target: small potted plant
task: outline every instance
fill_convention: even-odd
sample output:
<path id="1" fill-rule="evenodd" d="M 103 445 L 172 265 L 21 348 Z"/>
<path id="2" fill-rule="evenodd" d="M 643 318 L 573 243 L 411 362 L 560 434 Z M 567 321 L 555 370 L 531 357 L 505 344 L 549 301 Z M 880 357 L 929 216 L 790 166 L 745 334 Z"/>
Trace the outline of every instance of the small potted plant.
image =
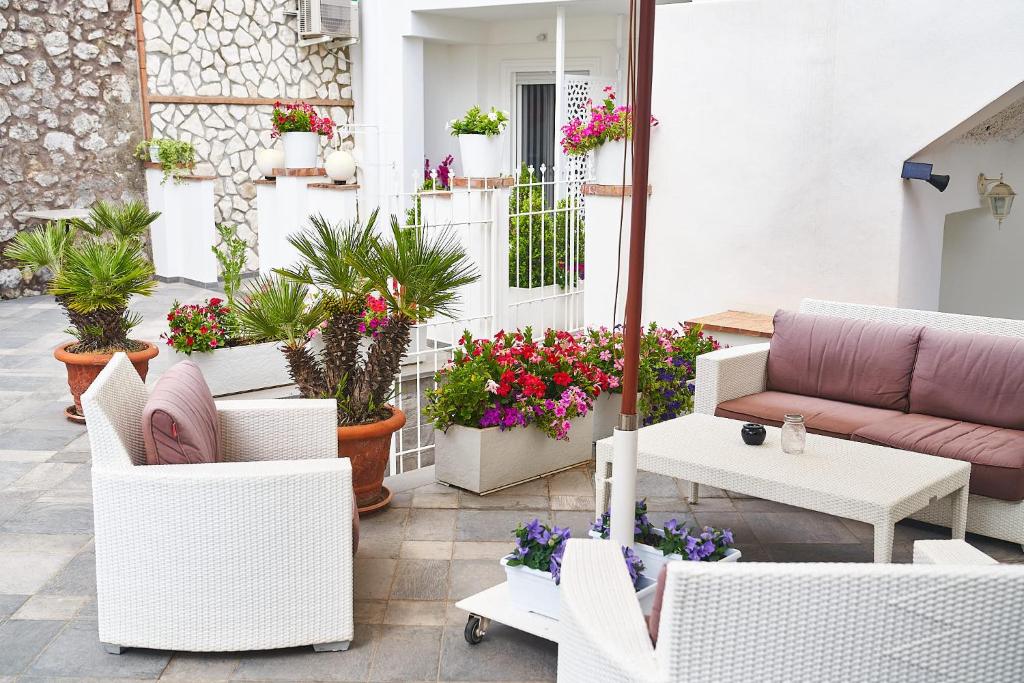
<path id="1" fill-rule="evenodd" d="M 281 138 L 283 146 L 285 168 L 316 168 L 319 154 L 319 141 L 321 136 L 332 138 L 334 134 L 334 124 L 331 118 L 319 116 L 311 105 L 304 102 L 283 104 L 277 101 L 272 112 L 272 138 Z"/>
<path id="2" fill-rule="evenodd" d="M 646 499 L 636 501 L 634 527 L 634 548 L 651 576 L 657 576 L 662 566 L 671 560 L 681 560 L 715 562 L 736 562 L 741 558 L 741 552 L 733 546 L 734 540 L 732 531 L 728 529 L 714 529 L 710 527 L 692 531 L 673 518 L 658 529 L 649 520 Z M 610 513 L 606 511 L 591 527 L 590 537 L 608 539 L 610 532 Z"/>
<path id="3" fill-rule="evenodd" d="M 514 532 L 515 546 L 512 552 L 499 561 L 505 568 L 510 598 L 518 608 L 557 620 L 559 616 L 559 597 L 558 588 L 566 541 L 572 536 L 569 528 L 550 527 L 535 519 L 525 525 L 519 525 Z M 623 557 L 638 597 L 645 612 L 649 612 L 655 588 L 655 580 L 645 574 L 645 566 L 640 557 L 630 548 L 622 547 Z"/>
<path id="4" fill-rule="evenodd" d="M 65 312 L 75 341 L 64 343 L 55 349 L 54 356 L 66 365 L 68 382 L 74 402 L 64 412 L 71 421 L 84 422 L 80 397 L 116 352 L 125 351 L 141 377 L 145 380 L 150 360 L 158 354 L 158 348 L 150 343 L 129 338 L 130 331 L 141 322 L 141 316 L 128 311 L 128 303 L 133 295 L 149 296 L 155 288 L 153 264 L 146 257 L 142 240 L 150 224 L 158 218 L 159 212 L 149 212 L 144 203 L 133 201 L 118 205 L 99 202 L 93 206 L 87 219 L 70 222 L 51 222 L 41 228 L 17 234 L 5 251 L 5 255 L 23 267 L 38 270 L 46 268 L 54 275 L 47 288 Z"/>
<path id="5" fill-rule="evenodd" d="M 509 113 L 493 108 L 485 112 L 478 106 L 472 106 L 463 117 L 451 120 L 448 125 L 451 134 L 458 138 L 462 160 L 462 168 L 464 176 L 472 178 L 496 178 L 501 174 L 502 148 L 502 134 L 509 122 Z"/>
<path id="6" fill-rule="evenodd" d="M 583 362 L 578 342 L 569 332 L 549 330 L 537 340 L 529 327 L 525 331 L 501 332 L 492 339 L 475 340 L 465 332 L 452 359 L 436 375 L 437 388 L 429 391 L 424 414 L 435 425 L 435 475 L 438 480 L 481 494 L 591 460 L 592 448 L 591 402 L 608 386 L 608 379 L 598 368 Z"/>
<path id="7" fill-rule="evenodd" d="M 614 89 L 607 85 L 604 89 L 604 98 L 600 106 L 595 107 L 591 101 L 589 118 L 585 121 L 575 117 L 563 126 L 561 145 L 565 155 L 581 156 L 595 150 L 594 183 L 625 186 L 631 183 L 632 161 L 625 156 L 627 140 L 631 140 L 633 131 L 632 108 L 626 105 L 617 105 Z M 658 120 L 651 116 L 652 127 L 658 125 Z"/>
<path id="8" fill-rule="evenodd" d="M 260 279 L 238 299 L 236 309 L 243 334 L 257 341 L 279 341 L 291 375 L 304 398 L 333 398 L 337 400 L 339 456 L 352 459 L 354 488 L 360 513 L 387 506 L 392 496 L 383 483 L 392 435 L 406 423 L 404 413 L 388 403 L 415 325 L 438 316 L 453 316 L 459 291 L 479 278 L 450 229 L 407 229 L 392 215 L 390 239 L 377 235 L 375 211 L 366 223 L 332 225 L 319 216 L 311 217 L 311 228 L 288 239 L 301 258 L 292 268 L 278 270 L 273 277 Z"/>
<path id="9" fill-rule="evenodd" d="M 196 151 L 192 143 L 173 139 L 155 138 L 150 140 L 143 140 L 136 146 L 135 153 L 136 158 L 153 163 L 159 164 L 163 174 L 162 184 L 171 178 L 176 183 L 182 182 L 180 178 L 194 168 L 196 161 L 195 155 Z"/>
<path id="10" fill-rule="evenodd" d="M 417 190 L 412 207 L 406 210 L 406 226 L 420 226 L 440 215 L 447 215 L 447 213 L 441 213 L 437 208 L 435 193 L 448 192 L 451 188 L 452 169 L 454 162 L 454 157 L 449 154 L 438 164 L 436 168 L 432 168 L 429 158 L 425 158 L 424 165 L 423 182 Z M 425 201 L 427 209 L 426 216 L 424 214 L 424 205 Z"/>

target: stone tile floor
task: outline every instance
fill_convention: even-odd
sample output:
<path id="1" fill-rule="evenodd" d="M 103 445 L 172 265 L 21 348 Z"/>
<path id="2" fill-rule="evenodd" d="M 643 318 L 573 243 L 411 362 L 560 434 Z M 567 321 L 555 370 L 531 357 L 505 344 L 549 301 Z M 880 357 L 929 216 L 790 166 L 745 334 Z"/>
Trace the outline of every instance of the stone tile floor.
<path id="1" fill-rule="evenodd" d="M 430 467 L 390 481 L 397 492 L 392 509 L 363 520 L 362 540 L 355 564 L 357 637 L 349 653 L 315 653 L 307 648 L 255 653 L 197 654 L 130 650 L 118 657 L 104 653 L 97 640 L 89 449 L 85 428 L 65 421 L 61 411 L 70 401 L 61 365 L 51 357 L 51 349 L 65 339 L 62 314 L 49 297 L 0 302 L 0 681 L 84 680 L 467 681 L 538 681 L 555 679 L 556 647 L 546 642 L 494 624 L 482 644 L 469 647 L 461 634 L 467 616 L 453 606 L 456 600 L 504 580 L 497 560 L 509 549 L 510 530 L 535 516 L 584 533 L 593 515 L 592 472 L 582 467 L 483 498 L 430 483 Z M 871 530 L 866 525 L 719 491 L 705 491 L 700 504 L 691 507 L 684 501 L 685 483 L 641 473 L 637 489 L 647 497 L 655 522 L 684 517 L 699 524 L 732 527 L 745 561 L 871 561 Z M 161 285 L 158 294 L 135 305 L 146 319 L 136 337 L 157 339 L 171 300 L 198 301 L 209 293 L 184 285 Z M 948 531 L 907 522 L 898 526 L 895 561 L 909 561 L 913 539 L 945 537 Z M 968 541 L 1003 562 L 1024 562 L 1020 546 L 970 535 Z"/>

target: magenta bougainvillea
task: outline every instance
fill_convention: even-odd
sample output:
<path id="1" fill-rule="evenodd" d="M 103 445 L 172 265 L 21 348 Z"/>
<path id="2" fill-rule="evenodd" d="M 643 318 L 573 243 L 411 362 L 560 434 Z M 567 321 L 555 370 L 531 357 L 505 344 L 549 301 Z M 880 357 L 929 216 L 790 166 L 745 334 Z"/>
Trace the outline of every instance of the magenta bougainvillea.
<path id="1" fill-rule="evenodd" d="M 568 155 L 583 155 L 599 147 L 607 142 L 632 138 L 632 108 L 627 105 L 617 105 L 614 89 L 607 85 L 604 89 L 605 96 L 600 106 L 595 107 L 590 101 L 590 115 L 587 121 L 575 117 L 562 127 L 563 136 L 561 143 L 564 153 Z M 658 125 L 657 119 L 651 116 L 651 125 Z"/>

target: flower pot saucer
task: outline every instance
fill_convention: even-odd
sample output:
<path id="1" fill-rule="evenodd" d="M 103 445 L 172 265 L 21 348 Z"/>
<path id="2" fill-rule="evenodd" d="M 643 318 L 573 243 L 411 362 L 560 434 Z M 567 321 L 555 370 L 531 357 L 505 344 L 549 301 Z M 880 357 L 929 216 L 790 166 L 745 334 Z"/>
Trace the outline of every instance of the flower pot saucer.
<path id="1" fill-rule="evenodd" d="M 393 493 L 386 486 L 382 486 L 380 496 L 375 500 L 368 504 L 359 506 L 358 511 L 361 516 L 379 511 L 389 506 L 393 498 Z"/>
<path id="2" fill-rule="evenodd" d="M 72 404 L 65 408 L 64 413 L 65 417 L 71 422 L 78 424 L 87 424 L 84 415 L 78 414 L 75 404 Z"/>

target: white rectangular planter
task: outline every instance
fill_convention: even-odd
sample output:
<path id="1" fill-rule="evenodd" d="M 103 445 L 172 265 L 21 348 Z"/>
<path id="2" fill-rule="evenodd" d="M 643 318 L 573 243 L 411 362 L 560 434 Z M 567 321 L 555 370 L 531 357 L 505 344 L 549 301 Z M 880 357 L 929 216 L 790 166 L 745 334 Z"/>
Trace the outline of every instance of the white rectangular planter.
<path id="1" fill-rule="evenodd" d="M 594 424 L 594 434 L 593 438 L 595 442 L 613 435 L 614 429 L 617 424 L 622 404 L 622 394 L 604 392 L 593 402 Z M 639 403 L 641 394 L 638 394 L 637 399 Z"/>
<path id="2" fill-rule="evenodd" d="M 555 583 L 550 572 L 536 570 L 523 566 L 508 566 L 507 562 L 511 556 L 507 556 L 499 561 L 505 568 L 510 598 L 516 607 L 557 620 L 559 616 L 559 587 Z M 637 597 L 645 614 L 650 612 L 656 587 L 656 578 L 651 578 L 645 571 L 638 582 Z"/>
<path id="3" fill-rule="evenodd" d="M 210 352 L 187 355 L 173 351 L 166 355 L 171 364 L 184 360 L 190 360 L 198 365 L 213 395 L 218 396 L 288 385 L 292 383 L 284 353 L 279 350 L 277 341 L 264 343 L 222 348 Z"/>
<path id="4" fill-rule="evenodd" d="M 487 493 L 590 461 L 592 457 L 593 411 L 585 416 L 572 420 L 568 441 L 559 441 L 549 437 L 534 427 L 517 427 L 503 432 L 497 426 L 484 429 L 453 425 L 443 432 L 439 430 L 435 432 L 435 477 L 438 481 L 481 494 Z"/>
<path id="5" fill-rule="evenodd" d="M 644 567 L 644 575 L 652 577 L 656 580 L 663 566 L 671 561 L 682 561 L 686 559 L 680 554 L 665 555 L 656 547 L 640 543 L 634 543 L 633 550 L 643 563 Z M 735 548 L 730 548 L 718 562 L 737 562 L 741 557 L 741 551 Z M 601 535 L 597 532 L 592 530 L 588 533 L 592 538 L 600 539 Z M 664 532 L 658 528 L 651 531 L 659 536 L 663 536 Z"/>

